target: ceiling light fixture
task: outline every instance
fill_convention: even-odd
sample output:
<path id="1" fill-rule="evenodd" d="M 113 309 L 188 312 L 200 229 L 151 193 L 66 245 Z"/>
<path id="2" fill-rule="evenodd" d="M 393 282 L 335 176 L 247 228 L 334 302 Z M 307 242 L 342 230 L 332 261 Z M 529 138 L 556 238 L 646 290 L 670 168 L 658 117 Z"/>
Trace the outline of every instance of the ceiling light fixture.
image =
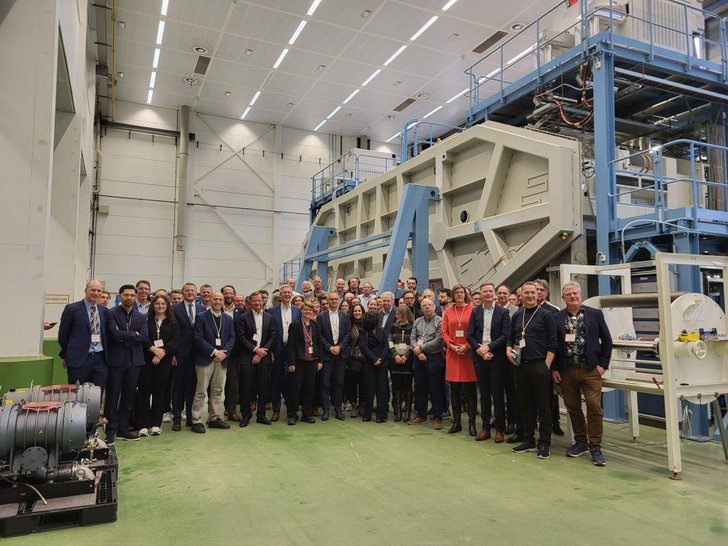
<path id="1" fill-rule="evenodd" d="M 188 77 L 184 78 L 184 81 L 191 86 L 194 85 L 195 85 L 199 82 L 198 81 L 196 78 L 191 77 Z"/>
<path id="2" fill-rule="evenodd" d="M 429 94 L 424 92 L 420 92 L 422 93 L 417 93 L 415 96 L 416 99 L 421 100 L 427 100 L 425 99 L 429 98 Z"/>
<path id="3" fill-rule="evenodd" d="M 346 112 L 345 117 L 348 118 L 352 116 L 352 113 L 350 112 L 348 113 L 347 114 Z"/>
<path id="4" fill-rule="evenodd" d="M 155 70 L 158 66 L 160 54 L 160 49 L 156 47 L 153 60 L 153 68 L 155 68 Z"/>
<path id="5" fill-rule="evenodd" d="M 151 89 L 148 91 L 147 104 L 151 104 L 153 97 L 153 90 Z"/>
<path id="6" fill-rule="evenodd" d="M 204 55 L 208 54 L 208 49 L 202 46 L 195 46 L 193 49 L 194 52 L 200 55 Z"/>
<path id="7" fill-rule="evenodd" d="M 458 1 L 456 0 L 449 0 L 446 4 L 442 9 L 442 11 L 447 11 L 453 5 Z"/>
<path id="8" fill-rule="evenodd" d="M 119 78 L 123 78 L 124 76 L 124 72 L 122 71 L 118 71 L 117 73 L 117 77 Z"/>
<path id="9" fill-rule="evenodd" d="M 327 121 L 328 120 L 324 120 L 318 124 L 314 129 L 314 131 L 316 131 L 320 129 Z"/>
<path id="10" fill-rule="evenodd" d="M 289 102 L 288 104 L 287 102 L 287 106 L 288 108 L 292 108 L 294 107 L 294 103 L 293 102 Z"/>
<path id="11" fill-rule="evenodd" d="M 524 29 L 526 25 L 525 24 L 520 22 L 518 22 L 511 24 L 509 28 L 513 32 L 519 32 Z"/>
<path id="12" fill-rule="evenodd" d="M 414 42 L 414 41 L 432 25 L 438 18 L 438 16 L 434 16 L 417 31 L 409 40 Z"/>
<path id="13" fill-rule="evenodd" d="M 337 106 L 327 117 L 326 120 L 331 119 L 340 109 L 341 111 L 341 106 Z"/>
<path id="14" fill-rule="evenodd" d="M 288 43 L 289 45 L 293 45 L 296 40 L 299 36 L 305 26 L 306 26 L 307 22 L 306 20 L 303 20 L 299 25 L 294 33 Z"/>
<path id="15" fill-rule="evenodd" d="M 387 66 L 399 56 L 407 47 L 407 45 L 402 45 L 383 65 L 383 66 Z"/>
<path id="16" fill-rule="evenodd" d="M 250 111 L 252 107 L 248 106 L 243 113 L 240 118 L 241 120 L 245 119 L 245 118 Z"/>
<path id="17" fill-rule="evenodd" d="M 156 42 L 156 44 L 161 45 L 162 43 L 165 25 L 165 21 L 160 21 L 159 24 L 157 37 Z"/>
<path id="18" fill-rule="evenodd" d="M 423 115 L 423 119 L 427 118 L 432 115 L 438 111 L 442 108 L 443 108 L 443 105 L 441 105 L 437 107 L 424 116 Z"/>
<path id="19" fill-rule="evenodd" d="M 319 5 L 321 1 L 322 0 L 314 0 L 311 6 L 307 12 L 307 16 L 312 16 L 315 11 Z"/>
<path id="20" fill-rule="evenodd" d="M 451 98 L 447 101 L 446 100 L 446 104 L 449 104 L 456 100 L 467 93 L 469 90 L 469 88 L 467 88 L 463 90 L 456 95 Z"/>
<path id="21" fill-rule="evenodd" d="M 261 94 L 261 91 L 257 91 L 248 105 L 253 106 Z"/>
<path id="22" fill-rule="evenodd" d="M 229 91 L 225 91 L 224 93 L 225 97 L 229 97 L 231 96 L 231 92 Z"/>
<path id="23" fill-rule="evenodd" d="M 388 143 L 401 135 L 401 132 L 398 132 L 388 139 L 385 141 Z"/>
<path id="24" fill-rule="evenodd" d="M 378 69 L 373 73 L 362 83 L 362 87 L 364 87 L 374 79 L 381 71 L 381 69 Z"/>
<path id="25" fill-rule="evenodd" d="M 367 19 L 371 14 L 371 11 L 369 10 L 363 10 L 360 15 L 360 17 Z"/>
<path id="26" fill-rule="evenodd" d="M 507 66 L 511 65 L 519 61 L 535 50 L 535 44 L 534 44 L 524 50 L 514 57 L 506 62 Z"/>
<path id="27" fill-rule="evenodd" d="M 318 71 L 322 71 L 326 69 L 326 65 L 320 64 L 317 68 Z"/>
<path id="28" fill-rule="evenodd" d="M 448 38 L 449 41 L 453 41 L 459 37 L 459 34 L 457 33 L 452 33 Z"/>
<path id="29" fill-rule="evenodd" d="M 282 51 L 282 52 L 277 60 L 273 66 L 273 69 L 277 69 L 280 65 L 289 51 L 288 47 Z"/>
<path id="30" fill-rule="evenodd" d="M 359 89 L 357 89 L 351 93 L 343 102 L 343 104 L 347 104 L 357 93 L 358 95 Z"/>
<path id="31" fill-rule="evenodd" d="M 396 118 L 396 116 L 389 114 L 391 115 L 387 115 L 386 118 L 388 120 L 395 120 Z"/>
<path id="32" fill-rule="evenodd" d="M 251 56 L 253 54 L 253 50 L 251 49 L 246 49 L 245 51 L 245 55 L 247 56 Z"/>
<path id="33" fill-rule="evenodd" d="M 166 17 L 168 8 L 169 0 L 162 0 L 161 15 Z"/>
<path id="34" fill-rule="evenodd" d="M 398 80 L 392 83 L 394 84 L 391 84 L 395 87 L 399 86 L 402 82 Z"/>
<path id="35" fill-rule="evenodd" d="M 151 74 L 150 79 L 149 88 L 152 89 L 155 87 L 156 76 L 156 72 L 154 70 Z"/>

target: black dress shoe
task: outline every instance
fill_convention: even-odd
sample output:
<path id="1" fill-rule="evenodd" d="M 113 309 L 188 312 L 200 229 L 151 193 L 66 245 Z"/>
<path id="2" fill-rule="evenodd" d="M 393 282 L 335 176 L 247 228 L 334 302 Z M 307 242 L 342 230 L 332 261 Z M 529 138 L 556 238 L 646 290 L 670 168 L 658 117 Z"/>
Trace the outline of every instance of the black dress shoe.
<path id="1" fill-rule="evenodd" d="M 296 417 L 289 417 L 287 421 L 288 426 L 292 426 L 296 425 L 297 421 Z"/>
<path id="2" fill-rule="evenodd" d="M 206 425 L 210 428 L 221 429 L 229 429 L 230 425 L 219 418 L 215 420 L 210 422 Z"/>
<path id="3" fill-rule="evenodd" d="M 523 442 L 523 437 L 520 435 L 518 435 L 517 434 L 510 437 L 506 440 L 506 443 L 513 444 L 518 444 L 522 442 Z"/>
<path id="4" fill-rule="evenodd" d="M 387 420 L 388 419 L 379 417 L 376 419 L 376 423 L 380 424 L 383 423 L 387 422 Z"/>
<path id="5" fill-rule="evenodd" d="M 303 422 L 310 424 L 312 424 L 316 422 L 315 418 L 312 416 L 307 416 L 302 419 Z"/>
<path id="6" fill-rule="evenodd" d="M 327 421 L 329 418 L 329 413 L 328 411 L 324 411 L 321 416 L 321 421 Z"/>
<path id="7" fill-rule="evenodd" d="M 336 419 L 341 421 L 345 420 L 345 417 L 342 411 L 336 411 Z"/>
<path id="8" fill-rule="evenodd" d="M 510 424 L 505 427 L 504 432 L 503 430 L 504 435 L 511 435 L 515 433 L 515 426 L 511 424 Z"/>
<path id="9" fill-rule="evenodd" d="M 249 422 L 250 424 L 251 416 L 247 415 L 245 416 L 243 416 L 239 424 L 239 427 L 243 428 L 248 426 Z"/>
<path id="10" fill-rule="evenodd" d="M 191 425 L 192 432 L 200 434 L 202 434 L 206 432 L 206 430 L 205 426 L 201 423 L 195 423 Z"/>
<path id="11" fill-rule="evenodd" d="M 565 434 L 561 427 L 560 427 L 559 423 L 555 423 L 552 428 L 553 432 L 556 436 L 564 436 Z"/>
<path id="12" fill-rule="evenodd" d="M 262 415 L 258 416 L 257 415 L 256 421 L 257 423 L 265 425 L 271 425 L 272 423 L 266 416 Z"/>
<path id="13" fill-rule="evenodd" d="M 476 425 L 474 420 L 469 420 L 468 428 L 470 437 L 474 437 L 477 436 L 477 432 Z"/>
<path id="14" fill-rule="evenodd" d="M 371 417 L 364 417 L 363 416 L 362 421 L 366 422 L 370 422 L 371 421 Z"/>
<path id="15" fill-rule="evenodd" d="M 462 431 L 462 426 L 460 420 L 455 420 L 452 425 L 448 431 L 448 433 L 452 434 L 455 433 Z"/>
<path id="16" fill-rule="evenodd" d="M 126 441 L 136 441 L 140 440 L 140 438 L 138 434 L 133 432 L 127 431 L 118 431 L 116 435 L 117 439 L 122 439 Z"/>

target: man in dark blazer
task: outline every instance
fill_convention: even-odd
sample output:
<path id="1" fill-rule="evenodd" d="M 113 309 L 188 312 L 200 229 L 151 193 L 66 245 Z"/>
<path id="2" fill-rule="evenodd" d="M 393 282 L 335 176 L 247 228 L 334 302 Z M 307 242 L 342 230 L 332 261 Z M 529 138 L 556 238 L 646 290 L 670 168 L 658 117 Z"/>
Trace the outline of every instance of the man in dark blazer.
<path id="1" fill-rule="evenodd" d="M 65 307 L 60 320 L 58 339 L 61 348 L 60 355 L 64 367 L 67 371 L 69 384 L 90 382 L 101 387 L 102 393 L 105 388 L 107 379 L 106 357 L 108 346 L 106 334 L 106 326 L 108 311 L 106 307 L 98 303 L 99 298 L 103 292 L 103 287 L 98 280 L 90 280 L 85 288 L 85 296 L 83 300 L 69 304 Z"/>
<path id="2" fill-rule="evenodd" d="M 192 426 L 192 417 L 191 413 L 197 380 L 194 358 L 195 351 L 193 346 L 194 332 L 194 326 L 197 316 L 206 310 L 204 306 L 196 302 L 197 292 L 196 285 L 192 283 L 186 283 L 183 287 L 183 301 L 177 304 L 173 308 L 180 331 L 180 337 L 176 361 L 176 365 L 172 369 L 173 379 L 172 402 L 173 423 L 172 431 L 181 431 L 181 416 L 183 407 L 185 407 L 187 426 Z"/>
<path id="3" fill-rule="evenodd" d="M 505 415 L 504 386 L 503 381 L 506 366 L 512 366 L 506 356 L 506 343 L 510 325 L 510 316 L 507 310 L 495 303 L 495 286 L 491 283 L 486 283 L 480 288 L 484 303 L 473 310 L 467 325 L 466 339 L 472 350 L 470 354 L 474 364 L 481 397 L 481 414 L 483 426 L 481 431 L 476 437 L 476 442 L 490 439 L 491 399 L 495 415 L 495 443 L 504 443 Z"/>
<path id="4" fill-rule="evenodd" d="M 561 384 L 564 403 L 569 414 L 574 434 L 575 444 L 570 447 L 566 454 L 570 457 L 577 457 L 590 452 L 594 466 L 605 466 L 606 462 L 601 450 L 601 443 L 603 430 L 601 396 L 602 388 L 602 376 L 608 368 L 613 344 L 610 333 L 601 310 L 582 305 L 581 289 L 579 284 L 571 281 L 565 283 L 562 289 L 562 297 L 567 307 L 555 315 L 558 348 L 552 372 L 553 381 Z M 587 413 L 585 421 L 582 409 L 582 395 L 586 405 Z"/>
<path id="5" fill-rule="evenodd" d="M 224 393 L 225 395 L 224 403 L 227 416 L 229 421 L 239 422 L 241 418 L 237 411 L 239 400 L 240 366 L 240 347 L 236 344 L 227 360 L 227 370 Z M 246 312 L 245 308 L 234 304 L 234 299 L 236 295 L 236 289 L 231 285 L 226 285 L 221 290 L 224 300 L 223 312 L 227 314 L 233 321 L 233 325 L 237 324 L 238 317 Z"/>
<path id="6" fill-rule="evenodd" d="M 232 319 L 222 311 L 224 299 L 222 293 L 216 292 L 211 295 L 209 311 L 202 312 L 195 322 L 194 333 L 194 361 L 197 380 L 192 408 L 192 431 L 196 433 L 205 433 L 206 429 L 202 421 L 202 410 L 209 390 L 208 413 L 208 424 L 209 428 L 229 429 L 230 425 L 223 421 L 224 409 L 222 398 L 227 369 L 227 359 L 235 345 L 235 333 Z"/>
<path id="7" fill-rule="evenodd" d="M 236 345 L 240 347 L 241 368 L 240 395 L 242 418 L 239 427 L 247 427 L 252 417 L 251 406 L 251 386 L 256 385 L 258 394 L 257 415 L 256 422 L 262 424 L 270 426 L 271 422 L 266 416 L 266 407 L 268 395 L 268 383 L 272 351 L 276 336 L 276 327 L 274 319 L 270 314 L 263 311 L 263 295 L 257 291 L 250 295 L 252 310 L 239 317 L 235 327 Z"/>
<path id="8" fill-rule="evenodd" d="M 116 437 L 126 440 L 138 440 L 139 436 L 129 430 L 129 421 L 134 401 L 134 396 L 140 372 L 145 363 L 144 348 L 148 341 L 148 333 L 147 318 L 135 308 L 136 288 L 131 284 L 122 286 L 119 290 L 121 304 L 110 310 L 107 322 L 107 334 L 109 339 L 108 356 L 108 375 L 104 415 L 107 420 L 106 431 L 107 443 L 113 443 Z"/>
<path id="9" fill-rule="evenodd" d="M 342 409 L 343 393 L 343 387 L 347 361 L 350 351 L 351 324 L 348 314 L 338 310 L 338 293 L 330 292 L 327 296 L 328 309 L 321 311 L 316 320 L 321 332 L 321 358 L 323 365 L 323 373 L 321 389 L 323 413 L 320 420 L 325 421 L 329 419 L 330 400 L 333 395 L 336 419 L 345 420 Z"/>
<path id="10" fill-rule="evenodd" d="M 394 324 L 396 317 L 396 310 L 394 307 L 394 294 L 388 291 L 381 294 L 382 308 L 379 312 L 380 318 L 380 325 L 383 329 L 388 339 L 393 324 Z"/>
<path id="11" fill-rule="evenodd" d="M 275 342 L 273 346 L 273 361 L 270 368 L 271 401 L 273 414 L 271 420 L 278 421 L 281 408 L 281 394 L 286 392 L 287 385 L 285 385 L 288 354 L 286 348 L 288 341 L 289 325 L 301 318 L 301 311 L 299 307 L 291 304 L 292 290 L 288 284 L 280 286 L 279 292 L 281 303 L 268 310 L 274 320 L 276 327 Z"/>

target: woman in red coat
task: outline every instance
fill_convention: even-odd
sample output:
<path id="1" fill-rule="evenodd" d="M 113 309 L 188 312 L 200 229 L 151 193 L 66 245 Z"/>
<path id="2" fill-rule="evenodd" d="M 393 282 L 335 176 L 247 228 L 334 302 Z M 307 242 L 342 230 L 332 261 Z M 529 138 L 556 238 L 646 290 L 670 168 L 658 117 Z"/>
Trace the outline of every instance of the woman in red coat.
<path id="1" fill-rule="evenodd" d="M 473 363 L 469 356 L 470 347 L 465 338 L 468 323 L 473 307 L 469 302 L 469 298 L 466 289 L 463 285 L 456 285 L 452 290 L 454 304 L 444 312 L 442 324 L 442 338 L 446 348 L 446 379 L 451 385 L 451 398 L 453 423 L 448 432 L 455 433 L 462 430 L 461 419 L 460 398 L 462 387 L 465 386 L 469 423 L 469 432 L 472 437 L 477 435 L 476 424 L 476 408 L 477 402 L 476 383 L 477 379 Z"/>

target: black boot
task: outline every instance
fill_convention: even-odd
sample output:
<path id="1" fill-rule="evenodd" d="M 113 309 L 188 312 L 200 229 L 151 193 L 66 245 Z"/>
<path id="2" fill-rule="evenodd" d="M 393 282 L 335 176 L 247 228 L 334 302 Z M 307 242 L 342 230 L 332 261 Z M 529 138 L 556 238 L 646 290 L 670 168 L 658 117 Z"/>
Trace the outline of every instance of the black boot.
<path id="1" fill-rule="evenodd" d="M 453 400 L 452 406 L 452 410 L 453 414 L 452 416 L 453 424 L 447 432 L 451 434 L 456 433 L 462 431 L 460 400 Z"/>
<path id="2" fill-rule="evenodd" d="M 476 420 L 473 418 L 469 418 L 468 423 L 468 425 L 469 435 L 473 437 L 477 436 L 476 424 Z"/>
<path id="3" fill-rule="evenodd" d="M 394 421 L 399 423 L 402 419 L 402 393 L 399 391 L 395 391 L 394 396 L 395 401 L 394 408 Z"/>
<path id="4" fill-rule="evenodd" d="M 403 422 L 409 422 L 411 418 L 411 413 L 413 393 L 409 391 L 405 393 L 405 405 L 403 417 Z"/>

